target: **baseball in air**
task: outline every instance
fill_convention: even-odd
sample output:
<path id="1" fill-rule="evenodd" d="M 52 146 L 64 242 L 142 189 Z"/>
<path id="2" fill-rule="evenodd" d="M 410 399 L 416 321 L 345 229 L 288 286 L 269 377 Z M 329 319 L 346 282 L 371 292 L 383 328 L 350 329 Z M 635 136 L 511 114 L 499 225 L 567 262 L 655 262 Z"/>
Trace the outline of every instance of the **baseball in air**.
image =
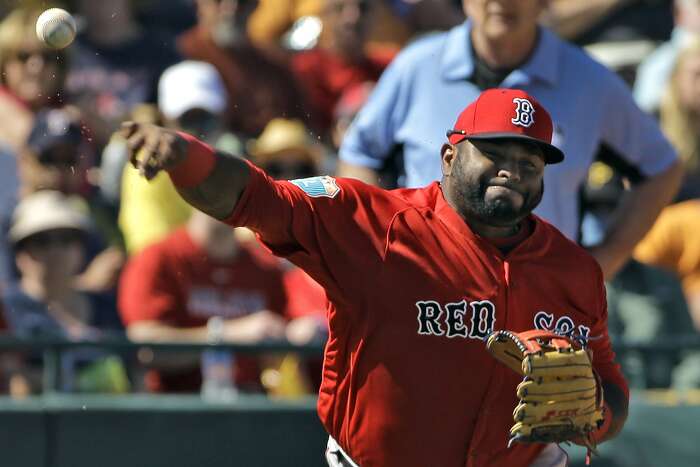
<path id="1" fill-rule="evenodd" d="M 64 10 L 59 8 L 50 8 L 42 13 L 39 17 L 36 24 L 36 33 L 41 42 L 50 48 L 55 49 L 63 49 L 72 43 L 76 36 L 77 28 L 75 20 L 71 14 Z"/>

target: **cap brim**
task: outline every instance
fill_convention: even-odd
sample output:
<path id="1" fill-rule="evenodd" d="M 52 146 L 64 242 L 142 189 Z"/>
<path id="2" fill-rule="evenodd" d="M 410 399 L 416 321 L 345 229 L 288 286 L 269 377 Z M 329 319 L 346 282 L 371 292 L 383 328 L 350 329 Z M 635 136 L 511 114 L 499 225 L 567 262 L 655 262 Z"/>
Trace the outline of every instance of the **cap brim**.
<path id="1" fill-rule="evenodd" d="M 11 242 L 16 244 L 34 235 L 49 231 L 58 230 L 75 231 L 76 233 L 85 234 L 86 230 L 84 226 L 76 225 L 56 224 L 54 225 L 50 224 L 38 225 L 22 225 L 15 229 L 9 232 L 9 238 Z"/>
<path id="2" fill-rule="evenodd" d="M 535 144 L 542 149 L 546 164 L 554 164 L 562 162 L 564 159 L 564 154 L 560 149 L 555 146 L 536 138 L 525 135 L 510 133 L 486 133 L 482 134 L 465 136 L 465 139 L 470 140 L 512 140 L 527 141 Z"/>
<path id="3" fill-rule="evenodd" d="M 175 95 L 161 98 L 160 110 L 166 118 L 173 120 L 178 119 L 187 112 L 194 109 L 201 109 L 216 115 L 220 114 L 226 109 L 226 103 L 225 99 L 213 95 L 209 93 L 204 93 L 195 91 L 188 95 L 183 97 L 182 95 L 175 96 Z"/>
<path id="4" fill-rule="evenodd" d="M 42 213 L 34 212 L 29 215 L 24 215 L 15 220 L 8 233 L 8 237 L 13 243 L 17 243 L 33 235 L 43 232 L 53 230 L 73 230 L 83 232 L 87 232 L 88 228 L 87 219 L 77 215 L 67 214 L 64 212 L 46 212 Z"/>

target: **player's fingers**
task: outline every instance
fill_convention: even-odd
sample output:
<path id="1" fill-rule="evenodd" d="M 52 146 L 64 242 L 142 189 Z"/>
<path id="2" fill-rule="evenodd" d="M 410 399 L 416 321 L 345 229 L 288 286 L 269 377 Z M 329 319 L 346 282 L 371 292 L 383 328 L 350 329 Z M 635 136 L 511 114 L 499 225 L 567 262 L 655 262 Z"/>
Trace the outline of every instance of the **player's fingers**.
<path id="1" fill-rule="evenodd" d="M 142 175 L 148 180 L 151 180 L 157 173 L 160 169 L 158 146 L 158 141 L 146 140 L 138 153 L 137 162 L 137 167 Z"/>
<path id="2" fill-rule="evenodd" d="M 143 146 L 145 142 L 145 135 L 141 131 L 130 136 L 126 141 L 127 150 L 129 155 L 129 159 L 132 164 L 137 169 L 139 165 L 139 153 Z"/>
<path id="3" fill-rule="evenodd" d="M 157 174 L 167 166 L 167 149 L 163 146 L 162 141 L 160 141 L 148 146 L 144 151 L 146 155 L 143 161 L 143 167 L 142 172 L 146 179 L 149 180 L 153 179 Z"/>
<path id="4" fill-rule="evenodd" d="M 124 139 L 128 139 L 138 130 L 139 126 L 136 122 L 130 121 L 126 121 L 122 123 L 118 132 Z"/>

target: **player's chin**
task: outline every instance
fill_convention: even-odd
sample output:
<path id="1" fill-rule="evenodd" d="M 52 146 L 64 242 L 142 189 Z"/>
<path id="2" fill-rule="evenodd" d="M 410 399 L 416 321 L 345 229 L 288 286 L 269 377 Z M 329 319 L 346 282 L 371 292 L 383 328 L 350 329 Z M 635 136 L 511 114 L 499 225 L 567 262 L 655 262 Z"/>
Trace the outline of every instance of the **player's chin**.
<path id="1" fill-rule="evenodd" d="M 484 221 L 489 224 L 495 226 L 500 226 L 505 227 L 514 225 L 524 217 L 522 210 L 517 208 L 506 200 L 498 199 L 491 202 L 486 202 L 486 215 Z"/>
<path id="2" fill-rule="evenodd" d="M 525 200 L 524 196 L 518 192 L 509 188 L 492 186 L 488 188 L 485 194 L 484 199 L 487 205 L 489 205 L 497 209 L 512 210 L 513 212 L 517 212 L 521 210 L 524 204 Z"/>

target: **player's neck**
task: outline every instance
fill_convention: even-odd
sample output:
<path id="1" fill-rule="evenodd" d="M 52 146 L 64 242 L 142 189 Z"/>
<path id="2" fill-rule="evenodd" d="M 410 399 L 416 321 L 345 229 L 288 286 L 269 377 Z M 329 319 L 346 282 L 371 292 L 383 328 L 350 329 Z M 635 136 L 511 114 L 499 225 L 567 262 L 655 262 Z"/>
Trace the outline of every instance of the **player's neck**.
<path id="1" fill-rule="evenodd" d="M 482 237 L 489 239 L 503 239 L 516 236 L 521 230 L 523 223 L 522 221 L 510 226 L 498 226 L 488 225 L 472 219 L 465 219 L 465 221 L 473 232 Z"/>
<path id="2" fill-rule="evenodd" d="M 525 62 L 529 57 L 536 46 L 539 33 L 537 27 L 536 29 L 520 34 L 515 34 L 496 37 L 490 37 L 483 33 L 476 30 L 472 30 L 471 35 L 472 45 L 476 54 L 491 70 L 511 70 L 516 68 Z"/>

